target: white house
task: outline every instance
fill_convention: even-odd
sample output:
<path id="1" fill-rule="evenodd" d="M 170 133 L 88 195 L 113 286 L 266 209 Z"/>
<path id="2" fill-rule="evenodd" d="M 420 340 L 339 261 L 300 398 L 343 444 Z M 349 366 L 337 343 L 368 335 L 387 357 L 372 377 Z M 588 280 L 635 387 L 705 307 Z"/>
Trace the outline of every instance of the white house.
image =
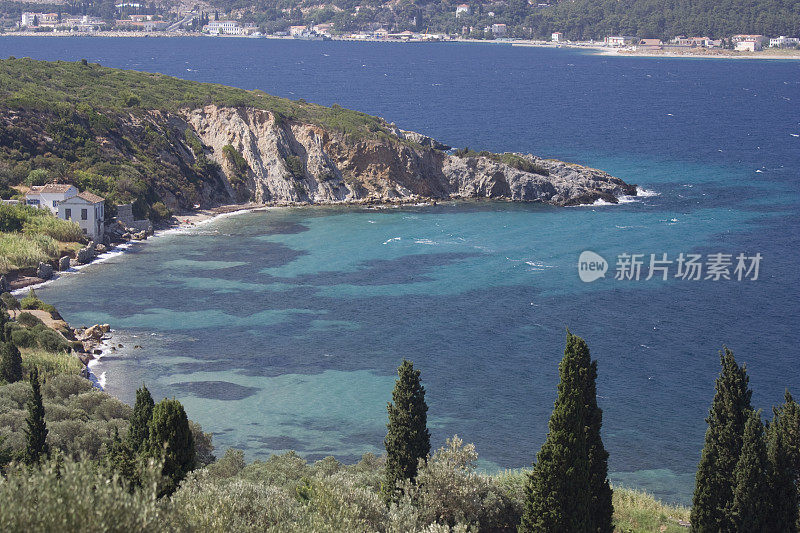
<path id="1" fill-rule="evenodd" d="M 211 34 L 217 35 L 221 34 L 228 35 L 240 35 L 242 30 L 240 24 L 235 21 L 211 21 L 208 25 L 204 27 L 204 30 Z"/>
<path id="2" fill-rule="evenodd" d="M 551 41 L 556 42 L 564 41 L 563 40 L 563 33 L 561 32 L 553 32 L 551 36 Z"/>
<path id="3" fill-rule="evenodd" d="M 104 230 L 104 198 L 85 191 L 59 202 L 58 203 L 58 217 L 67 220 L 72 220 L 78 223 L 78 224 L 85 234 L 94 241 L 98 242 L 103 238 Z"/>
<path id="4" fill-rule="evenodd" d="M 78 190 L 75 186 L 66 184 L 51 184 L 53 183 L 40 186 L 32 186 L 25 196 L 27 205 L 35 206 L 41 208 L 48 208 L 54 215 L 58 213 L 58 204 L 67 199 L 78 195 Z"/>
<path id="5" fill-rule="evenodd" d="M 762 50 L 762 46 L 761 42 L 754 40 L 742 40 L 735 43 L 735 51 L 748 51 L 753 52 Z"/>
<path id="6" fill-rule="evenodd" d="M 628 36 L 607 36 L 606 39 L 606 46 L 625 46 L 631 44 L 635 38 Z"/>
<path id="7" fill-rule="evenodd" d="M 800 44 L 800 39 L 796 38 L 793 38 L 785 36 L 781 36 L 779 37 L 770 39 L 769 44 L 770 47 L 783 47 L 795 45 Z"/>
<path id="8" fill-rule="evenodd" d="M 464 15 L 469 15 L 470 13 L 470 6 L 466 4 L 461 4 L 456 7 L 456 17 L 457 17 L 463 14 Z"/>
<path id="9" fill-rule="evenodd" d="M 493 24 L 491 27 L 492 34 L 496 37 L 505 37 L 507 34 L 507 28 L 506 24 Z"/>

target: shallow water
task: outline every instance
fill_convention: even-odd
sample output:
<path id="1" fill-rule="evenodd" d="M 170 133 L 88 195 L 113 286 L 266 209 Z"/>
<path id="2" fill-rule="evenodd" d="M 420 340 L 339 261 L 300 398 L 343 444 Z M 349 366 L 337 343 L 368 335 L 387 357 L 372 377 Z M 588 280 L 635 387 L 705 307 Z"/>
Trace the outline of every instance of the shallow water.
<path id="1" fill-rule="evenodd" d="M 407 356 L 421 369 L 428 396 L 434 446 L 455 433 L 476 445 L 486 469 L 529 465 L 546 434 L 566 327 L 586 338 L 599 365 L 598 391 L 604 412 L 604 435 L 614 481 L 646 488 L 666 500 L 688 502 L 718 367 L 717 351 L 726 342 L 748 366 L 756 406 L 767 409 L 782 398 L 784 387 L 798 389 L 798 187 L 800 115 L 800 67 L 797 62 L 733 61 L 598 57 L 564 50 L 460 45 L 396 45 L 220 39 L 3 39 L 0 49 L 17 56 L 98 60 L 105 65 L 156 71 L 366 110 L 460 147 L 524 151 L 587 163 L 638 184 L 652 194 L 622 205 L 568 208 L 484 202 L 383 210 L 331 208 L 278 209 L 223 218 L 184 233 L 167 234 L 39 290 L 72 324 L 110 322 L 125 346 L 96 365 L 110 392 L 130 402 L 142 380 L 159 396 L 176 396 L 214 438 L 218 448 L 242 447 L 251 458 L 292 448 L 312 459 L 332 454 L 347 461 L 380 449 L 395 367 Z M 763 254 L 758 281 L 614 280 L 615 259 L 621 253 L 668 254 L 672 260 L 680 253 Z M 605 279 L 582 284 L 575 266 L 583 250 L 599 252 L 612 266 Z"/>

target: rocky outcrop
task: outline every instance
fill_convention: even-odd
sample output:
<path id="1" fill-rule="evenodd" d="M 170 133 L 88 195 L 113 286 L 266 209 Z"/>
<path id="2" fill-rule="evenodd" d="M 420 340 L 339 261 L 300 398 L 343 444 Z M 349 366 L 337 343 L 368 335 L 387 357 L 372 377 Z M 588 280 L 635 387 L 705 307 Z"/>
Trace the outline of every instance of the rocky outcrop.
<path id="1" fill-rule="evenodd" d="M 70 267 L 70 257 L 68 256 L 62 256 L 59 260 L 59 271 L 65 271 L 69 269 Z"/>
<path id="2" fill-rule="evenodd" d="M 341 132 L 310 124 L 290 122 L 268 111 L 246 108 L 233 108 L 210 106 L 185 112 L 183 119 L 203 143 L 205 157 L 218 163 L 228 194 L 233 198 L 237 193 L 236 188 L 246 187 L 255 202 L 279 204 L 302 202 L 315 204 L 326 203 L 415 201 L 437 199 L 495 198 L 515 201 L 544 202 L 556 205 L 591 203 L 599 199 L 614 203 L 623 195 L 636 195 L 636 188 L 602 171 L 568 163 L 519 154 L 512 160 L 528 163 L 511 166 L 495 154 L 452 154 L 441 150 L 447 147 L 426 136 L 387 125 L 393 136 L 380 135 L 352 138 Z M 249 166 L 244 177 L 226 153 L 232 147 Z"/>
<path id="3" fill-rule="evenodd" d="M 38 266 L 36 275 L 40 278 L 46 280 L 50 280 L 53 276 L 53 267 L 50 263 L 40 262 Z"/>

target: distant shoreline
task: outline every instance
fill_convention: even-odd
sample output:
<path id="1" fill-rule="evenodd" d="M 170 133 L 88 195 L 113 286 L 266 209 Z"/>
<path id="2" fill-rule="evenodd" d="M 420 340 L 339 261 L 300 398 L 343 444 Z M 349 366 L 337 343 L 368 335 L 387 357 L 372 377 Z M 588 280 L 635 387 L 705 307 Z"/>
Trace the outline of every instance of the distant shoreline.
<path id="1" fill-rule="evenodd" d="M 705 59 L 751 59 L 774 60 L 800 60 L 800 50 L 765 50 L 757 52 L 736 51 L 724 49 L 715 49 L 695 48 L 678 51 L 664 50 L 633 50 L 588 43 L 561 43 L 557 44 L 545 41 L 458 39 L 446 41 L 409 40 L 365 39 L 351 39 L 334 37 L 332 41 L 402 44 L 415 44 L 456 43 L 479 44 L 508 45 L 518 47 L 548 48 L 553 49 L 562 48 L 586 51 L 596 55 L 623 57 L 674 58 Z M 258 37 L 231 35 L 208 35 L 165 32 L 114 31 L 97 33 L 37 32 L 16 32 L 0 33 L 0 38 L 7 37 L 98 38 L 207 38 L 303 41 L 306 39 L 296 39 L 290 36 L 265 35 Z"/>

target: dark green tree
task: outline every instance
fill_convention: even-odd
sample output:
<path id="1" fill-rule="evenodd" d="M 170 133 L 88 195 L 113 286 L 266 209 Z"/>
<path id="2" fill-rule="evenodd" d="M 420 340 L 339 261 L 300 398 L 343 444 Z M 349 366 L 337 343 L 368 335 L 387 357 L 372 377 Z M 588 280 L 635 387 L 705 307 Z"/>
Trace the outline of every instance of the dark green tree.
<path id="1" fill-rule="evenodd" d="M 136 398 L 128 432 L 127 439 L 128 446 L 132 451 L 137 453 L 141 451 L 149 439 L 150 423 L 154 405 L 154 401 L 149 391 L 144 384 L 136 391 Z"/>
<path id="2" fill-rule="evenodd" d="M 398 375 L 392 395 L 392 402 L 387 405 L 389 421 L 387 425 L 387 433 L 384 442 L 387 455 L 385 480 L 382 486 L 383 495 L 387 502 L 398 495 L 398 484 L 404 480 L 415 480 L 419 461 L 425 460 L 430 451 L 430 436 L 427 426 L 427 405 L 425 401 L 425 390 L 420 381 L 420 371 L 413 368 L 413 363 L 404 359 L 398 370 Z"/>
<path id="3" fill-rule="evenodd" d="M 602 418 L 602 409 L 598 408 L 596 394 L 597 361 L 591 361 L 589 350 L 587 345 L 583 339 L 568 333 L 567 342 L 567 349 L 579 352 L 582 364 L 590 361 L 586 378 L 583 388 L 585 406 L 587 411 L 586 436 L 586 442 L 588 450 L 589 470 L 589 488 L 591 496 L 590 519 L 592 526 L 591 531 L 601 533 L 613 533 L 613 517 L 612 490 L 607 477 L 608 473 L 608 453 L 605 449 L 601 436 Z"/>
<path id="4" fill-rule="evenodd" d="M 7 341 L 6 337 L 5 326 L 10 322 L 10 318 L 8 313 L 4 308 L 0 308 L 0 341 Z"/>
<path id="5" fill-rule="evenodd" d="M 800 484 L 800 408 L 787 389 L 785 393 L 785 404 L 773 409 L 774 417 L 768 429 L 768 456 L 771 468 L 770 487 L 770 495 L 772 503 L 771 520 L 768 530 L 778 532 L 797 532 L 800 528 L 800 517 L 798 509 Z"/>
<path id="6" fill-rule="evenodd" d="M 745 423 L 752 410 L 751 403 L 752 392 L 748 386 L 749 379 L 746 372 L 746 366 L 740 367 L 736 362 L 733 354 L 726 346 L 720 354 L 721 372 L 716 381 L 716 391 L 707 420 L 708 427 L 697 473 L 691 513 L 692 530 L 703 533 L 733 530 L 734 525 L 731 521 L 730 511 L 733 505 L 733 486 L 734 472 L 742 446 Z"/>
<path id="7" fill-rule="evenodd" d="M 751 532 L 767 531 L 770 515 L 769 465 L 763 424 L 760 417 L 760 412 L 751 411 L 746 421 L 743 435 L 741 452 L 734 470 L 733 481 L 733 500 L 730 513 L 730 518 L 735 526 L 730 531 Z"/>
<path id="8" fill-rule="evenodd" d="M 131 449 L 128 443 L 120 438 L 118 430 L 115 428 L 111 441 L 106 446 L 106 459 L 109 470 L 113 473 L 116 473 L 125 484 L 131 493 L 141 484 L 139 474 L 138 466 L 135 453 Z"/>
<path id="9" fill-rule="evenodd" d="M 196 461 L 194 440 L 185 411 L 180 402 L 174 399 L 165 399 L 154 406 L 149 429 L 148 451 L 150 456 L 163 459 L 163 466 L 162 473 L 165 479 L 165 487 L 160 491 L 161 495 L 170 495 L 176 490 L 180 483 L 195 466 Z"/>
<path id="10" fill-rule="evenodd" d="M 0 348 L 0 377 L 8 383 L 13 383 L 21 380 L 23 376 L 22 361 L 20 351 L 12 342 L 9 341 L 2 344 Z"/>
<path id="11" fill-rule="evenodd" d="M 27 405 L 28 413 L 26 419 L 27 428 L 25 429 L 26 443 L 26 447 L 23 453 L 24 462 L 29 465 L 38 465 L 42 459 L 49 455 L 49 447 L 46 441 L 48 430 L 46 426 L 42 395 L 41 396 L 38 368 L 34 367 L 30 372 L 29 377 L 32 393 Z"/>
<path id="12" fill-rule="evenodd" d="M 549 423 L 549 430 L 545 442 L 537 455 L 533 470 L 526 481 L 524 510 L 519 532 L 575 532 L 606 531 L 605 518 L 601 524 L 593 523 L 593 516 L 605 517 L 605 513 L 593 509 L 594 496 L 591 489 L 590 444 L 587 439 L 592 418 L 599 422 L 602 418 L 592 414 L 589 404 L 597 402 L 587 402 L 587 396 L 594 387 L 589 385 L 596 375 L 596 367 L 590 359 L 588 348 L 583 340 L 567 331 L 567 343 L 563 358 L 559 365 L 560 380 L 557 397 Z M 605 462 L 607 458 L 598 434 L 599 449 L 595 449 L 595 458 Z M 598 475 L 602 466 L 596 466 Z"/>

